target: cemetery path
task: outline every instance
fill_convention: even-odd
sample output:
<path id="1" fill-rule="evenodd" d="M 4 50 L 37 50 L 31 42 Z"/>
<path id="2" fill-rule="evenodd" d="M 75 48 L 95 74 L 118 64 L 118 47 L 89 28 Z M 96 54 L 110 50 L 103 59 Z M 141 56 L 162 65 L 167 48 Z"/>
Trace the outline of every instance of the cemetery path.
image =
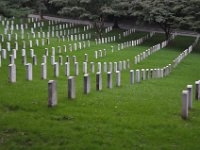
<path id="1" fill-rule="evenodd" d="M 123 29 L 129 29 L 134 28 L 139 31 L 152 32 L 164 33 L 161 28 L 155 27 L 147 27 L 134 25 L 128 24 L 119 24 L 119 27 Z M 49 20 L 58 20 L 63 22 L 79 24 L 85 25 L 92 24 L 94 23 L 92 21 L 84 20 L 69 19 L 56 17 L 48 16 L 44 16 L 43 15 L 44 19 Z M 199 35 L 197 32 L 188 31 L 180 30 L 176 30 L 172 33 L 175 33 L 179 35 L 187 36 L 191 36 L 195 37 Z M 113 23 L 111 22 L 105 22 L 105 27 L 108 27 L 113 25 Z M 38 15 L 32 14 L 27 17 L 37 18 L 40 18 L 40 16 Z"/>

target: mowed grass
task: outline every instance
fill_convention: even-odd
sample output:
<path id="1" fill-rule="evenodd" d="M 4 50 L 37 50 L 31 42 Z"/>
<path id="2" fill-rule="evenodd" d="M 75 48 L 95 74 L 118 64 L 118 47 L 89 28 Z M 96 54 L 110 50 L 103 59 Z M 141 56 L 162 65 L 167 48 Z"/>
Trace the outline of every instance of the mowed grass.
<path id="1" fill-rule="evenodd" d="M 42 60 L 41 58 L 44 53 L 44 47 L 40 47 L 34 48 L 38 58 L 38 65 L 33 67 L 33 81 L 26 81 L 25 76 L 25 67 L 21 65 L 21 50 L 18 51 L 17 68 L 17 81 L 14 85 L 8 82 L 8 59 L 3 61 L 0 70 L 0 149 L 77 149 L 88 150 L 93 149 L 97 150 L 106 149 L 114 150 L 121 149 L 187 149 L 198 150 L 200 147 L 198 143 L 198 139 L 200 134 L 200 103 L 194 100 L 193 109 L 189 114 L 189 121 L 182 120 L 180 116 L 181 108 L 181 91 L 186 88 L 187 83 L 193 85 L 196 80 L 200 79 L 200 59 L 199 46 L 185 59 L 173 71 L 168 77 L 161 79 L 152 79 L 147 81 L 143 81 L 139 84 L 130 85 L 129 80 L 129 70 L 122 71 L 121 87 L 115 87 L 115 75 L 113 72 L 113 89 L 107 89 L 107 76 L 103 72 L 103 91 L 97 92 L 95 88 L 95 75 L 88 69 L 91 76 L 91 92 L 88 96 L 83 94 L 83 82 L 82 63 L 84 59 L 84 54 L 87 53 L 89 57 L 89 61 L 99 62 L 112 62 L 130 59 L 131 63 L 131 69 L 163 67 L 170 63 L 184 50 L 192 44 L 195 38 L 178 36 L 167 47 L 152 55 L 138 65 L 133 64 L 135 56 L 152 46 L 164 41 L 164 34 L 157 34 L 139 46 L 127 48 L 117 52 L 117 43 L 113 43 L 95 46 L 94 40 L 91 44 L 91 48 L 83 49 L 85 50 L 65 54 L 61 53 L 64 61 L 66 55 L 72 56 L 76 55 L 79 66 L 80 75 L 76 77 L 76 100 L 69 100 L 67 97 L 67 78 L 64 74 L 64 65 L 60 67 L 60 76 L 57 78 L 53 77 L 53 68 L 50 64 L 50 57 L 48 57 L 48 80 L 40 80 L 41 69 L 40 64 Z M 57 80 L 57 85 L 58 105 L 53 108 L 47 108 L 48 94 L 48 89 L 47 84 L 50 79 Z M 94 51 L 98 50 L 107 48 L 107 56 L 99 59 L 94 59 Z M 138 32 L 126 38 L 128 40 L 140 38 L 148 33 Z M 68 44 L 67 42 L 58 44 L 54 38 L 48 47 Z M 116 48 L 114 54 L 109 50 L 112 45 Z M 118 35 L 121 31 L 114 31 L 108 34 L 110 35 L 114 34 Z M 33 62 L 29 56 L 29 50 L 27 50 L 28 62 Z M 71 73 L 73 76 L 73 63 L 71 63 Z M 59 55 L 57 52 L 57 61 Z"/>

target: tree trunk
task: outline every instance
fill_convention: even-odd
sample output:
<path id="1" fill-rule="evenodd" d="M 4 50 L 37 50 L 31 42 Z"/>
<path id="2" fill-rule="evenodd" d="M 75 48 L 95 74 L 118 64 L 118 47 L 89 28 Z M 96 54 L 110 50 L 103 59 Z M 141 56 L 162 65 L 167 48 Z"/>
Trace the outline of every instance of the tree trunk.
<path id="1" fill-rule="evenodd" d="M 165 37 L 167 41 L 168 40 L 170 39 L 170 35 L 172 30 L 170 25 L 166 23 L 162 24 L 159 24 L 162 29 L 163 29 L 165 33 Z"/>
<path id="2" fill-rule="evenodd" d="M 97 32 L 98 38 L 100 38 L 101 40 L 102 36 L 102 33 L 104 25 L 104 21 L 103 17 L 99 17 L 99 19 L 95 21 L 95 23 L 94 24 Z"/>
<path id="3" fill-rule="evenodd" d="M 114 17 L 114 23 L 113 28 L 119 28 L 118 19 L 118 17 Z"/>
<path id="4" fill-rule="evenodd" d="M 170 36 L 170 32 L 166 31 L 165 30 L 165 34 L 166 40 L 169 40 Z"/>
<path id="5" fill-rule="evenodd" d="M 43 12 L 41 11 L 39 11 L 39 15 L 41 20 L 45 19 L 43 17 Z"/>

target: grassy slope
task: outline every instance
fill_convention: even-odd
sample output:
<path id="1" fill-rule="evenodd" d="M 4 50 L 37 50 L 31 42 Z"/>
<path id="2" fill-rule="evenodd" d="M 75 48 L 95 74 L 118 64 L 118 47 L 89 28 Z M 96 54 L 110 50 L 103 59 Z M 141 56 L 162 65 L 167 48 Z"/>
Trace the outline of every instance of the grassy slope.
<path id="1" fill-rule="evenodd" d="M 192 53 L 173 71 L 171 75 L 164 79 L 160 79 L 145 81 L 140 84 L 129 85 L 129 71 L 122 71 L 122 85 L 119 89 L 114 86 L 112 90 L 106 89 L 106 75 L 103 73 L 103 91 L 99 92 L 95 91 L 95 75 L 90 76 L 92 85 L 91 94 L 87 95 L 83 94 L 83 85 L 82 75 L 78 76 L 76 80 L 77 90 L 77 97 L 75 101 L 69 101 L 67 98 L 67 81 L 64 75 L 64 66 L 61 66 L 60 77 L 56 79 L 58 84 L 58 106 L 51 109 L 47 107 L 47 80 L 44 81 L 40 80 L 40 65 L 34 67 L 34 80 L 30 82 L 25 81 L 25 67 L 20 65 L 20 59 L 17 63 L 17 84 L 9 84 L 7 81 L 7 62 L 4 62 L 3 66 L 0 70 L 0 138 L 0 149 L 114 149 L 181 149 L 199 149 L 200 146 L 196 142 L 200 132 L 200 108 L 200 104 L 194 100 L 194 108 L 190 113 L 190 120 L 184 121 L 180 118 L 181 104 L 181 91 L 185 88 L 187 84 L 194 84 L 195 80 L 200 79 L 199 60 L 200 56 L 199 53 Z M 131 63 L 131 68 L 141 68 L 162 67 L 169 63 L 188 46 L 189 46 L 194 39 L 185 37 L 178 37 L 168 47 L 154 54 L 142 63 L 134 67 Z M 133 59 L 135 55 L 164 40 L 163 35 L 157 35 L 140 46 L 111 54 L 108 51 L 108 56 L 99 60 L 102 62 L 129 59 L 133 62 Z M 93 42 L 91 49 L 77 52 L 75 54 L 78 60 L 83 61 L 83 53 L 88 53 L 91 61 L 95 50 L 106 48 L 109 49 L 114 43 L 101 46 L 95 46 Z M 54 79 L 52 66 L 48 66 L 48 79 Z M 36 55 L 41 55 L 44 53 L 38 50 Z M 113 75 L 113 83 L 115 80 L 115 75 Z M 139 33 L 140 37 L 145 34 Z"/>

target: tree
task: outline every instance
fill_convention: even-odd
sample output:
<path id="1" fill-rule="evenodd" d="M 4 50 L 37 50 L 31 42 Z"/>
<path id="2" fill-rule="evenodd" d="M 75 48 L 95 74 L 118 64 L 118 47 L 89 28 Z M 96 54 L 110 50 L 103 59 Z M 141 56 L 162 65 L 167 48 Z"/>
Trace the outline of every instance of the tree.
<path id="1" fill-rule="evenodd" d="M 102 11 L 102 7 L 107 3 L 110 1 L 106 0 L 68 0 L 50 0 L 50 3 L 56 7 L 59 11 L 58 10 L 58 14 L 63 16 L 75 18 L 82 19 L 88 19 L 94 21 L 94 25 L 95 27 L 99 38 L 101 38 L 104 25 L 104 16 Z"/>
<path id="2" fill-rule="evenodd" d="M 132 5 L 131 10 L 133 16 L 137 16 L 138 18 L 139 19 L 145 22 L 151 23 L 155 23 L 159 25 L 164 31 L 166 36 L 166 40 L 170 38 L 170 35 L 173 30 L 173 29 L 178 27 L 178 22 L 180 21 L 181 17 L 182 16 L 179 16 L 180 7 L 176 7 L 181 4 L 181 0 L 140 0 L 136 0 L 138 1 L 133 1 L 131 7 Z"/>
<path id="3" fill-rule="evenodd" d="M 102 8 L 102 12 L 107 15 L 110 16 L 112 16 L 114 20 L 114 24 L 113 27 L 115 28 L 119 28 L 118 21 L 120 18 L 124 17 L 129 16 L 129 12 L 130 2 L 131 4 L 130 0 L 113 0 L 108 4 L 110 5 L 107 5 Z"/>
<path id="4" fill-rule="evenodd" d="M 27 7 L 27 3 L 28 4 L 30 0 L 16 0 L 18 1 L 14 0 L 1 0 L 0 3 L 0 14 L 4 15 L 2 16 L 10 17 L 14 16 L 18 17 L 25 16 L 31 12 L 32 12 L 32 9 L 29 7 Z"/>
<path id="5" fill-rule="evenodd" d="M 99 18 L 95 20 L 94 25 L 97 32 L 98 38 L 102 39 L 100 38 L 102 38 L 102 34 L 104 26 L 104 18 L 101 16 L 99 16 Z"/>
<path id="6" fill-rule="evenodd" d="M 41 19 L 43 19 L 43 14 L 46 10 L 47 12 L 47 6 L 46 5 L 48 4 L 48 0 L 33 0 L 35 1 L 31 1 L 31 6 L 29 6 L 33 8 L 31 9 L 34 9 L 35 12 L 39 14 Z"/>
<path id="7" fill-rule="evenodd" d="M 75 18 L 81 18 L 82 14 L 83 16 L 87 14 L 87 12 L 85 8 L 85 4 L 86 4 L 90 1 L 75 0 L 71 1 L 73 0 L 50 0 L 50 3 L 56 7 L 58 8 L 58 13 L 57 11 L 58 15 L 59 15 Z"/>
<path id="8" fill-rule="evenodd" d="M 191 1 L 186 1 L 183 3 L 181 4 L 183 5 L 181 10 L 180 12 L 182 17 L 180 21 L 180 27 L 184 29 L 190 29 L 199 33 L 200 33 L 200 14 L 199 10 L 200 6 L 200 1 L 198 0 L 189 0 Z"/>

